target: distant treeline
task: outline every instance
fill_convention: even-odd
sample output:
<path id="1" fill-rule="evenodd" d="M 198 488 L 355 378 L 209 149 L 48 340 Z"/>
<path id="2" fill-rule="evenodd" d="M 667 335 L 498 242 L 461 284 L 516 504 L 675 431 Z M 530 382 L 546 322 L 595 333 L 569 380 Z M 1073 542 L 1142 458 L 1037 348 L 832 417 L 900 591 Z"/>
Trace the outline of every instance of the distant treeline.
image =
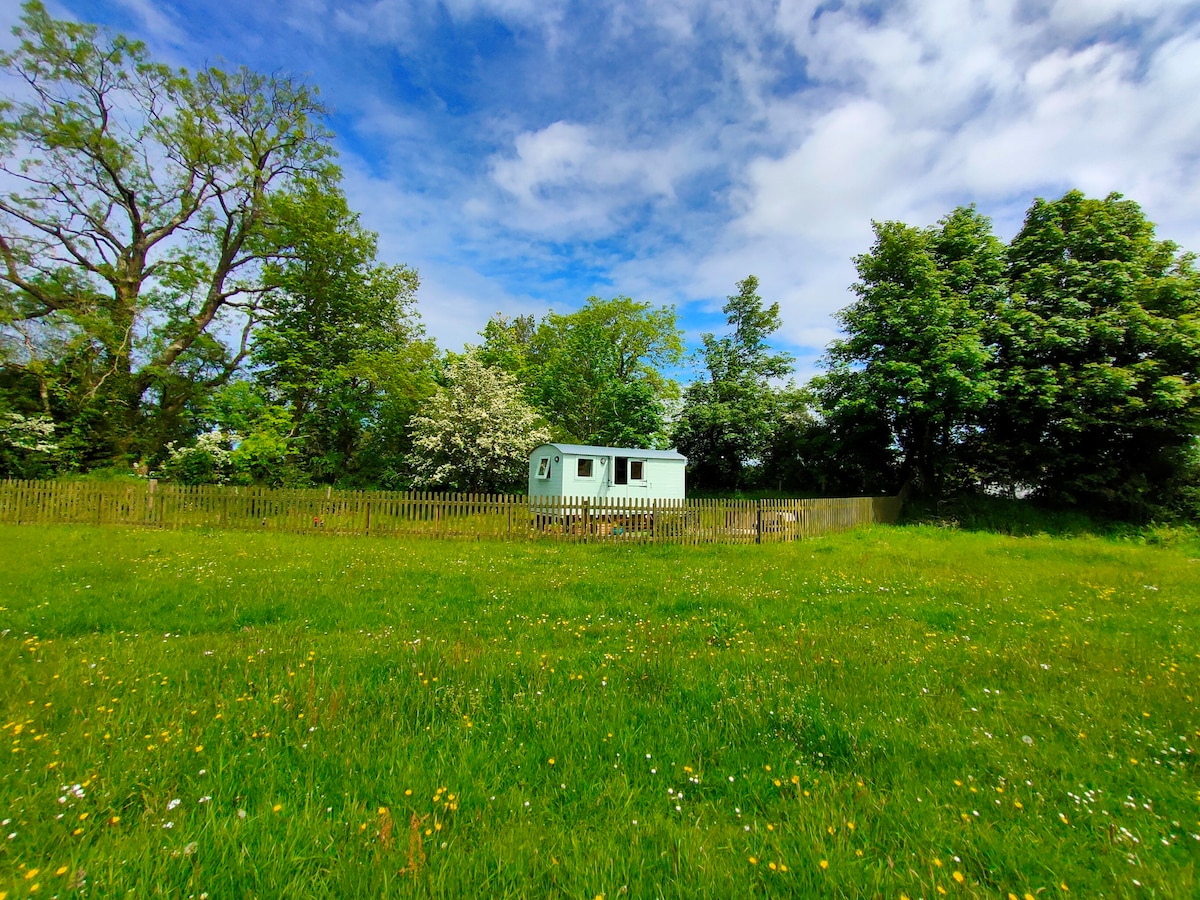
<path id="1" fill-rule="evenodd" d="M 1200 504 L 1196 435 L 1200 429 L 1200 285 L 1193 256 L 1160 239 L 1137 205 L 1114 194 L 1100 201 L 1075 192 L 1032 204 L 1020 233 L 1006 245 L 973 207 L 956 209 L 931 228 L 876 222 L 874 245 L 857 259 L 856 300 L 838 315 L 844 337 L 827 347 L 823 375 L 802 386 L 790 381 L 793 359 L 770 346 L 781 317 L 749 275 L 726 303 L 727 334 L 707 334 L 689 359 L 674 310 L 624 297 L 590 299 L 575 313 L 493 318 L 464 353 L 444 351 L 425 335 L 416 306 L 417 274 L 377 259 L 376 240 L 347 205 L 316 90 L 289 77 L 209 68 L 191 73 L 157 64 L 142 45 L 92 26 L 53 20 L 39 3 L 29 2 L 17 30 L 19 45 L 0 64 L 26 88 L 0 107 L 0 416 L 0 477 L 41 478 L 100 470 L 152 473 L 184 482 L 497 491 L 522 485 L 529 448 L 547 439 L 632 447 L 674 446 L 690 458 L 689 483 L 695 489 L 845 495 L 899 492 L 938 497 L 985 491 L 1025 495 L 1131 518 L 1195 515 Z M 691 360 L 700 374 L 684 387 L 671 376 Z"/>

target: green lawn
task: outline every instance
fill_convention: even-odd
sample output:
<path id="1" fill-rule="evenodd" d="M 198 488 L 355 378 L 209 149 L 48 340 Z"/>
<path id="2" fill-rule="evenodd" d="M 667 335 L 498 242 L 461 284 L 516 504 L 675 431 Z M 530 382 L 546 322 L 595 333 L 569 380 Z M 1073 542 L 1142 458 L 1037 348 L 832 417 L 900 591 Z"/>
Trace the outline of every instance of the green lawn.
<path id="1" fill-rule="evenodd" d="M 1200 894 L 1200 545 L 1152 546 L 1094 538 L 1004 537 L 931 528 L 874 528 L 784 546 L 634 547 L 404 541 L 209 532 L 171 532 L 65 527 L 0 527 L 0 720 L 0 896 L 326 897 L 380 896 L 725 897 L 768 895 L 851 897 L 1194 897 Z"/>

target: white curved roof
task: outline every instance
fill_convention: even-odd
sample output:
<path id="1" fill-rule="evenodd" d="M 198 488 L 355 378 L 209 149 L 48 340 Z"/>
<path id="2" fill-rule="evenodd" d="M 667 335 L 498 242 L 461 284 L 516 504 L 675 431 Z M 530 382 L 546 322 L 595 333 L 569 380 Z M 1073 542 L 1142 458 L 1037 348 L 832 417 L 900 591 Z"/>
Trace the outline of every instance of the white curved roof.
<path id="1" fill-rule="evenodd" d="M 557 449 L 560 453 L 581 456 L 626 456 L 647 459 L 677 460 L 687 463 L 687 458 L 675 450 L 652 450 L 636 448 L 621 448 L 551 442 L 538 447 L 550 446 Z"/>

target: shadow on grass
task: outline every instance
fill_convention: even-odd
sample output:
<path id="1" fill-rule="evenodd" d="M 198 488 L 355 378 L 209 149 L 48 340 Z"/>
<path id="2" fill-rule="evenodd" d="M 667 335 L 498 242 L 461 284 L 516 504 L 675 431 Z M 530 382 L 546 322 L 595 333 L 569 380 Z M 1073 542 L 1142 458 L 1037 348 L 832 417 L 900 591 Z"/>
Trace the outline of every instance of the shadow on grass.
<path id="1" fill-rule="evenodd" d="M 967 496 L 941 501 L 911 501 L 905 504 L 899 525 L 933 525 L 961 530 L 1021 536 L 1047 535 L 1057 537 L 1093 536 L 1156 545 L 1170 545 L 1188 543 L 1200 545 L 1200 530 L 1193 524 L 1135 524 L 1088 513 L 1075 508 L 1056 507 L 1033 500 L 978 496 Z"/>

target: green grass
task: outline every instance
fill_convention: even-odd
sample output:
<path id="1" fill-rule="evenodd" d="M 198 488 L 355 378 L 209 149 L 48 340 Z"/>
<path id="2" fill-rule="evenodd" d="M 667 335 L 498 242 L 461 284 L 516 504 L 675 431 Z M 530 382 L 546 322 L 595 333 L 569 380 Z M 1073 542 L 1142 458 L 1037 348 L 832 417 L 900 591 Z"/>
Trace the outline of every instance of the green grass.
<path id="1" fill-rule="evenodd" d="M 1200 891 L 1200 626 L 1200 544 L 1186 538 L 1164 547 L 1096 538 L 1007 537 L 927 527 L 863 530 L 787 546 L 635 547 L 467 543 L 200 532 L 175 533 L 69 527 L 0 527 L 0 725 L 0 896 L 329 897 L 333 896 L 730 897 L 765 895 L 868 897 L 1126 896 L 1195 897 Z"/>

